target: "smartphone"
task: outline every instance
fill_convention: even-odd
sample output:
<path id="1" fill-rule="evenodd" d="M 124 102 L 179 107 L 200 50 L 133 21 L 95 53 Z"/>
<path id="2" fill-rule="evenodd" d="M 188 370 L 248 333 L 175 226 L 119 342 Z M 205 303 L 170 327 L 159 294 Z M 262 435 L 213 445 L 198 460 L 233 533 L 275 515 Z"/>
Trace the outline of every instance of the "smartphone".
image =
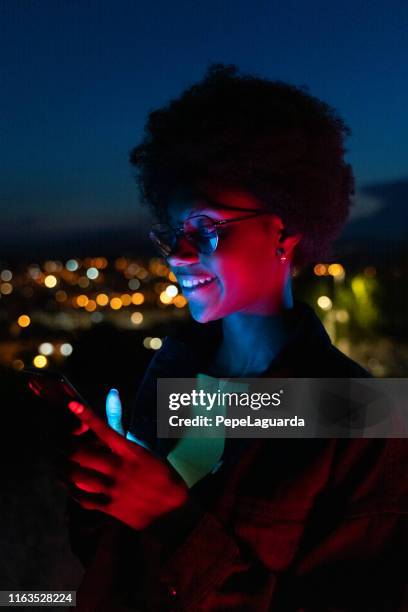
<path id="1" fill-rule="evenodd" d="M 69 442 L 73 433 L 80 430 L 81 422 L 68 407 L 69 402 L 76 401 L 88 407 L 89 403 L 85 400 L 66 377 L 58 372 L 48 371 L 40 371 L 32 369 L 27 369 L 22 371 L 27 389 L 38 399 L 33 403 L 37 408 L 38 419 L 40 430 L 39 434 L 42 439 L 46 440 L 49 445 L 58 450 L 63 450 Z M 92 435 L 89 430 L 81 435 Z"/>

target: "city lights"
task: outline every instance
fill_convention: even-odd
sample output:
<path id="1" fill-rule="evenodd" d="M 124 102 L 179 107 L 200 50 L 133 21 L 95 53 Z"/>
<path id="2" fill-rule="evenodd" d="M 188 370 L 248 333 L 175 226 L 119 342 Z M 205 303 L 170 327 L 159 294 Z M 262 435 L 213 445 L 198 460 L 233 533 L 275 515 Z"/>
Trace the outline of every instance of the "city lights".
<path id="1" fill-rule="evenodd" d="M 328 266 L 328 272 L 331 276 L 336 277 L 344 277 L 345 273 L 344 267 L 341 264 L 337 263 L 333 263 Z"/>
<path id="2" fill-rule="evenodd" d="M 332 307 L 332 300 L 327 296 L 323 295 L 318 298 L 317 303 L 320 308 L 324 310 L 330 310 Z"/>
<path id="3" fill-rule="evenodd" d="M 72 354 L 73 350 L 73 348 L 71 344 L 69 343 L 62 343 L 60 347 L 60 352 L 62 356 L 66 357 Z"/>
<path id="4" fill-rule="evenodd" d="M 90 256 L 82 258 L 75 257 L 63 263 L 51 259 L 42 263 L 11 264 L 4 261 L 0 269 L 0 301 L 8 335 L 0 344 L 0 365 L 18 370 L 32 364 L 42 369 L 70 355 L 73 349 L 68 339 L 80 336 L 93 326 L 105 320 L 118 329 L 141 328 L 151 335 L 143 340 L 143 346 L 150 351 L 160 350 L 163 341 L 155 335 L 157 327 L 163 321 L 188 318 L 188 301 L 181 292 L 176 277 L 163 259 L 137 260 L 129 256 L 108 262 L 107 258 Z M 397 274 L 403 274 L 404 267 L 400 261 L 389 276 L 379 264 L 358 266 L 350 260 L 346 272 L 345 265 L 338 262 L 316 264 L 312 270 L 315 286 L 319 287 L 315 296 L 311 288 L 305 296 L 321 314 L 325 326 L 336 345 L 351 356 L 355 354 L 359 330 L 375 332 L 375 326 L 381 315 L 380 297 L 390 286 L 390 295 L 394 295 Z M 378 364 L 362 355 L 360 362 L 374 373 L 380 373 L 380 366 L 392 372 L 393 353 L 381 346 L 378 351 L 384 351 Z M 302 291 L 307 287 L 307 273 L 313 285 L 309 272 L 301 271 L 300 280 Z"/>
<path id="5" fill-rule="evenodd" d="M 108 295 L 104 294 L 105 293 L 101 293 L 96 296 L 96 303 L 100 306 L 104 307 L 105 306 L 109 303 L 109 299 Z"/>
<path id="6" fill-rule="evenodd" d="M 337 321 L 340 323 L 347 323 L 349 320 L 349 312 L 348 314 L 347 310 L 341 309 L 337 311 L 335 316 Z"/>
<path id="7" fill-rule="evenodd" d="M 84 289 L 85 288 L 89 287 L 90 283 L 89 279 L 85 276 L 81 276 L 78 280 L 77 284 L 78 284 L 79 287 Z"/>
<path id="8" fill-rule="evenodd" d="M 13 287 L 10 283 L 6 282 L 0 285 L 0 293 L 3 295 L 8 295 L 12 293 L 13 289 Z"/>
<path id="9" fill-rule="evenodd" d="M 0 277 L 2 281 L 6 282 L 10 281 L 13 277 L 13 275 L 11 271 L 7 269 L 5 269 L 0 273 Z"/>
<path id="10" fill-rule="evenodd" d="M 314 271 L 315 275 L 320 276 L 324 276 L 326 273 L 327 267 L 325 264 L 321 264 L 321 263 L 314 266 Z"/>
<path id="11" fill-rule="evenodd" d="M 129 306 L 132 302 L 132 297 L 128 294 L 122 294 L 120 297 L 121 301 L 123 306 Z"/>
<path id="12" fill-rule="evenodd" d="M 143 303 L 145 299 L 143 294 L 139 292 L 136 292 L 132 294 L 131 298 L 134 305 L 139 305 Z"/>
<path id="13" fill-rule="evenodd" d="M 86 272 L 88 279 L 94 280 L 99 277 L 99 272 L 97 268 L 95 267 L 90 267 Z"/>
<path id="14" fill-rule="evenodd" d="M 47 357 L 43 355 L 36 355 L 33 360 L 33 364 L 35 367 L 40 369 L 46 367 L 48 363 Z"/>
<path id="15" fill-rule="evenodd" d="M 76 299 L 77 304 L 81 307 L 86 307 L 86 304 L 87 306 L 89 300 L 87 296 L 84 294 L 80 294 Z"/>
<path id="16" fill-rule="evenodd" d="M 159 297 L 160 301 L 161 302 L 166 305 L 170 304 L 171 303 L 173 298 L 168 295 L 166 291 L 162 291 L 164 292 L 161 292 Z"/>
<path id="17" fill-rule="evenodd" d="M 25 366 L 24 362 L 20 359 L 15 359 L 14 361 L 13 359 L 12 366 L 13 368 L 19 371 L 23 370 Z"/>
<path id="18" fill-rule="evenodd" d="M 174 285 L 170 285 L 166 288 L 165 292 L 170 298 L 174 298 L 178 293 L 178 288 Z"/>
<path id="19" fill-rule="evenodd" d="M 157 337 L 153 337 L 150 341 L 150 347 L 151 349 L 156 350 L 160 349 L 162 345 L 162 341 L 161 339 Z"/>
<path id="20" fill-rule="evenodd" d="M 122 308 L 122 302 L 120 298 L 119 297 L 115 297 L 110 300 L 110 305 L 111 309 L 116 310 L 120 310 L 118 309 Z"/>
<path id="21" fill-rule="evenodd" d="M 55 295 L 55 297 L 56 301 L 61 303 L 66 301 L 68 297 L 67 293 L 63 290 L 58 290 Z"/>
<path id="22" fill-rule="evenodd" d="M 52 274 L 50 274 L 46 276 L 44 280 L 44 283 L 47 288 L 54 288 L 57 284 L 57 278 Z"/>
<path id="23" fill-rule="evenodd" d="M 47 356 L 51 355 L 54 351 L 54 347 L 51 343 L 47 342 L 45 342 L 39 345 L 38 352 L 43 355 Z"/>
<path id="24" fill-rule="evenodd" d="M 89 312 L 94 312 L 92 311 L 96 310 L 97 305 L 95 300 L 90 299 L 85 306 L 85 309 Z"/>
<path id="25" fill-rule="evenodd" d="M 142 323 L 143 319 L 143 314 L 139 312 L 133 312 L 130 318 L 132 323 L 136 325 L 140 325 Z"/>
<path id="26" fill-rule="evenodd" d="M 186 298 L 182 295 L 178 295 L 174 298 L 173 303 L 177 308 L 182 308 L 186 306 L 188 302 Z"/>
<path id="27" fill-rule="evenodd" d="M 20 316 L 19 317 L 17 321 L 17 322 L 20 327 L 25 328 L 29 326 L 31 322 L 31 320 L 29 316 L 24 314 Z"/>
<path id="28" fill-rule="evenodd" d="M 140 282 L 137 278 L 134 278 L 130 280 L 129 279 L 128 286 L 130 290 L 135 291 L 138 289 L 139 289 L 141 283 Z"/>
<path id="29" fill-rule="evenodd" d="M 75 259 L 71 259 L 66 262 L 65 266 L 68 271 L 73 272 L 77 270 L 78 270 L 79 266 L 77 261 Z"/>

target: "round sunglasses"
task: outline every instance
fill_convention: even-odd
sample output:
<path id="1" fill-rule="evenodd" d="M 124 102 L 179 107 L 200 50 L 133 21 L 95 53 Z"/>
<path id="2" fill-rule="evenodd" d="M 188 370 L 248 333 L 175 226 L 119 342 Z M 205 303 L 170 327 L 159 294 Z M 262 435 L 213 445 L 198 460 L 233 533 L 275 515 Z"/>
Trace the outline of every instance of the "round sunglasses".
<path id="1" fill-rule="evenodd" d="M 174 254 L 177 248 L 180 237 L 184 237 L 196 248 L 199 253 L 208 255 L 215 251 L 218 245 L 219 237 L 217 228 L 231 223 L 245 220 L 265 214 L 272 214 L 268 211 L 258 210 L 251 214 L 235 218 L 216 221 L 205 215 L 198 215 L 190 217 L 184 221 L 183 225 L 178 227 L 173 227 L 167 224 L 156 224 L 152 226 L 149 236 L 159 253 L 166 258 Z"/>

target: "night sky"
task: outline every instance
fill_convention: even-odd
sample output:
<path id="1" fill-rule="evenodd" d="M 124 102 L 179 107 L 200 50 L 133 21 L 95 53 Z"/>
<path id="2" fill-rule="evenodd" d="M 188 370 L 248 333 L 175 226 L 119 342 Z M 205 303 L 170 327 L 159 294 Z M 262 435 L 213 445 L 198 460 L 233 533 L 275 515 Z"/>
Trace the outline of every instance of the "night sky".
<path id="1" fill-rule="evenodd" d="M 346 2 L 252 1 L 199 1 L 0 0 L 1 130 L 1 197 L 2 231 L 10 239 L 35 236 L 45 240 L 63 233 L 125 226 L 142 218 L 128 161 L 128 152 L 139 140 L 147 112 L 169 100 L 202 75 L 210 61 L 231 62 L 260 75 L 309 86 L 311 92 L 336 107 L 354 132 L 348 143 L 348 157 L 354 166 L 358 187 L 407 179 L 408 103 L 408 5 L 403 1 Z M 381 204 L 368 195 L 358 198 L 360 212 L 368 212 Z"/>

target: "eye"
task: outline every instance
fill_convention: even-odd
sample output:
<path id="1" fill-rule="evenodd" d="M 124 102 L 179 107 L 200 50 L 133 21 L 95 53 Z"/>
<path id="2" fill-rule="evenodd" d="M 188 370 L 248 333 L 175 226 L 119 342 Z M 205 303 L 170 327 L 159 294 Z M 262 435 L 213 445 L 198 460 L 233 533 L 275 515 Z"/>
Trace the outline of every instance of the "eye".
<path id="1" fill-rule="evenodd" d="M 192 217 L 185 221 L 184 226 L 186 232 L 193 233 L 198 232 L 202 235 L 210 236 L 214 234 L 216 229 L 215 221 L 208 217 L 203 215 Z"/>

